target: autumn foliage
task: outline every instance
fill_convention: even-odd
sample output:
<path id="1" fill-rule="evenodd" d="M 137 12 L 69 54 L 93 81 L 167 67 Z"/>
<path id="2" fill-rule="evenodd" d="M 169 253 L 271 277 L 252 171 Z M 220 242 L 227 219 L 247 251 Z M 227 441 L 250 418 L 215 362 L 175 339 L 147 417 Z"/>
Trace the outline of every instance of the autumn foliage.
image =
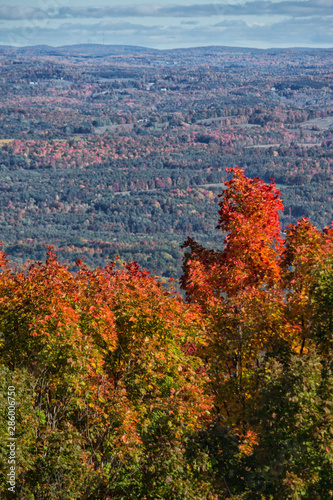
<path id="1" fill-rule="evenodd" d="M 247 413 L 256 403 L 256 395 L 260 394 L 257 376 L 263 355 L 284 341 L 295 352 L 302 353 L 313 329 L 314 307 L 311 292 L 317 278 L 316 272 L 328 265 L 328 259 L 332 252 L 332 228 L 318 230 L 305 218 L 288 227 L 283 234 L 279 220 L 279 211 L 284 209 L 273 179 L 268 185 L 258 178 L 248 179 L 240 168 L 229 169 L 233 175 L 221 195 L 218 226 L 226 236 L 223 250 L 208 250 L 190 238 L 182 245 L 186 248 L 181 285 L 186 292 L 188 302 L 198 304 L 210 324 L 210 336 L 206 350 L 217 411 L 223 421 L 232 423 L 244 434 L 248 429 Z"/>
<path id="2" fill-rule="evenodd" d="M 328 498 L 332 491 L 333 438 L 330 411 L 333 399 L 332 329 L 333 294 L 332 227 L 320 231 L 304 218 L 282 231 L 278 217 L 283 206 L 274 182 L 267 184 L 258 178 L 248 179 L 240 168 L 235 168 L 221 196 L 218 227 L 225 235 L 224 249 L 208 250 L 190 238 L 183 244 L 186 249 L 181 284 L 186 293 L 186 301 L 134 262 L 120 264 L 119 259 L 93 271 L 79 261 L 76 274 L 59 262 L 50 246 L 46 262 L 31 263 L 21 270 L 12 268 L 6 254 L 0 253 L 0 374 L 3 387 L 15 385 L 20 403 L 17 409 L 17 437 L 20 442 L 17 459 L 17 482 L 21 498 L 56 499 L 177 499 L 208 500 L 229 498 L 246 499 Z M 1 396 L 1 433 L 6 434 L 5 391 Z M 6 492 L 6 475 L 1 472 L 1 491 Z M 0 459 L 5 471 L 6 450 L 1 450 Z M 294 421 L 296 426 L 296 439 L 289 438 Z M 315 469 L 313 473 L 305 464 L 310 462 Z"/>
<path id="3" fill-rule="evenodd" d="M 50 248 L 46 264 L 38 262 L 19 272 L 4 268 L 0 283 L 1 325 L 1 363 L 19 376 L 31 404 L 29 424 L 34 427 L 34 434 L 21 436 L 26 445 L 25 456 L 26 467 L 19 467 L 18 476 L 25 494 L 34 492 L 37 484 L 43 498 L 76 498 L 88 489 L 92 492 L 83 498 L 118 498 L 117 488 L 125 490 L 135 498 L 143 498 L 140 488 L 149 479 L 152 498 L 161 490 L 176 489 L 174 494 L 183 499 L 182 487 L 173 477 L 186 462 L 182 448 L 187 437 L 205 425 L 210 413 L 211 401 L 205 387 L 207 380 L 203 364 L 195 351 L 188 348 L 193 344 L 198 348 L 204 344 L 203 322 L 195 310 L 187 306 L 135 263 L 119 266 L 114 262 L 101 269 L 90 271 L 82 263 L 76 276 L 60 263 Z M 23 423 L 24 417 L 20 412 L 17 426 L 21 433 L 29 431 Z M 55 468 L 59 469 L 57 482 L 52 479 Z M 2 266 L 8 266 L 3 256 Z M 161 465 L 156 465 L 157 456 Z"/>

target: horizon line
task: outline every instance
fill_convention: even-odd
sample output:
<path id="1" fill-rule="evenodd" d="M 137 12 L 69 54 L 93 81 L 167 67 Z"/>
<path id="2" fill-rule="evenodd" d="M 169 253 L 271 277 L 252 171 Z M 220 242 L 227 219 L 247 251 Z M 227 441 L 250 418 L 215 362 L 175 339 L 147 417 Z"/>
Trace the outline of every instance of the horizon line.
<path id="1" fill-rule="evenodd" d="M 59 49 L 71 47 L 86 47 L 90 46 L 109 47 L 130 47 L 151 50 L 162 52 L 177 50 L 203 49 L 206 48 L 218 48 L 241 49 L 264 51 L 275 50 L 282 50 L 280 51 L 289 50 L 333 50 L 333 46 L 328 47 L 308 46 L 292 46 L 284 47 L 274 46 L 265 48 L 250 46 L 224 45 L 203 45 L 183 47 L 177 47 L 161 49 L 159 48 L 145 46 L 141 45 L 125 44 L 92 43 L 72 43 L 74 44 L 54 45 L 43 44 L 27 45 L 14 45 L 0 44 L 0 48 L 5 48 L 22 49 L 44 47 L 54 49 Z"/>

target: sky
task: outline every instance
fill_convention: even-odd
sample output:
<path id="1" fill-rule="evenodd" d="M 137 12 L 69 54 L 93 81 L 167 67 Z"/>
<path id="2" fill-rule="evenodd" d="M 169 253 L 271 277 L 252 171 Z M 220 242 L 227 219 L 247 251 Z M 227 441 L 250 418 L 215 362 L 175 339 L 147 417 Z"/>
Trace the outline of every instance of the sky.
<path id="1" fill-rule="evenodd" d="M 96 4 L 86 0 L 12 0 L 12 3 L 0 4 L 0 45 L 27 46 L 44 44 L 54 46 L 88 43 L 135 45 L 159 49 L 179 48 L 217 45 L 264 48 L 283 47 L 314 47 L 333 48 L 333 0 L 229 0 L 225 1 L 213 0 L 164 0 L 159 2 L 147 0 L 100 1 Z"/>

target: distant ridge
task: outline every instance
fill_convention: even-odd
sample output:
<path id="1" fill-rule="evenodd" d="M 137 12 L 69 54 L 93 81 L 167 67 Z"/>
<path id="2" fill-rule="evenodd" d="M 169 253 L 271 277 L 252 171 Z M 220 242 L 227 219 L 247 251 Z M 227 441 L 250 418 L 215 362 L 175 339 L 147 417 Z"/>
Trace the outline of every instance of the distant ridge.
<path id="1" fill-rule="evenodd" d="M 54 47 L 46 45 L 42 45 L 19 47 L 0 45 L 0 52 L 4 53 L 5 52 L 15 55 L 31 55 L 38 56 L 45 55 L 81 57 L 107 57 L 107 56 L 127 53 L 128 54 L 144 53 L 148 54 L 161 53 L 159 49 L 154 49 L 137 46 L 125 45 L 114 45 L 92 44 L 78 44 L 74 45 L 69 45 Z"/>
<path id="2" fill-rule="evenodd" d="M 91 44 L 75 44 L 55 47 L 45 45 L 41 45 L 18 47 L 4 45 L 0 45 L 0 53 L 17 56 L 56 56 L 92 58 L 98 57 L 102 58 L 119 54 L 145 54 L 150 55 L 175 54 L 201 54 L 225 52 L 236 53 L 234 52 L 249 53 L 267 53 L 272 54 L 284 52 L 296 51 L 313 53 L 324 52 L 333 52 L 332 48 L 307 48 L 301 47 L 279 48 L 261 49 L 257 48 L 226 46 L 208 46 L 184 48 L 162 49 L 157 49 L 139 46 L 118 44 L 119 45 Z"/>

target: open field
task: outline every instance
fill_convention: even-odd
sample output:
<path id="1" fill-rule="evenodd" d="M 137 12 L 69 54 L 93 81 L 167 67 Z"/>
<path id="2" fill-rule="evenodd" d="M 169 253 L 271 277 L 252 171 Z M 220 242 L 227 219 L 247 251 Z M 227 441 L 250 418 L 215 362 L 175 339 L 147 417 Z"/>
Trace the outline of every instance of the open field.
<path id="1" fill-rule="evenodd" d="M 317 118 L 309 120 L 306 122 L 299 125 L 301 129 L 310 129 L 308 130 L 314 129 L 312 128 L 317 129 L 321 131 L 326 130 L 333 129 L 333 117 L 328 117 L 324 118 Z"/>

